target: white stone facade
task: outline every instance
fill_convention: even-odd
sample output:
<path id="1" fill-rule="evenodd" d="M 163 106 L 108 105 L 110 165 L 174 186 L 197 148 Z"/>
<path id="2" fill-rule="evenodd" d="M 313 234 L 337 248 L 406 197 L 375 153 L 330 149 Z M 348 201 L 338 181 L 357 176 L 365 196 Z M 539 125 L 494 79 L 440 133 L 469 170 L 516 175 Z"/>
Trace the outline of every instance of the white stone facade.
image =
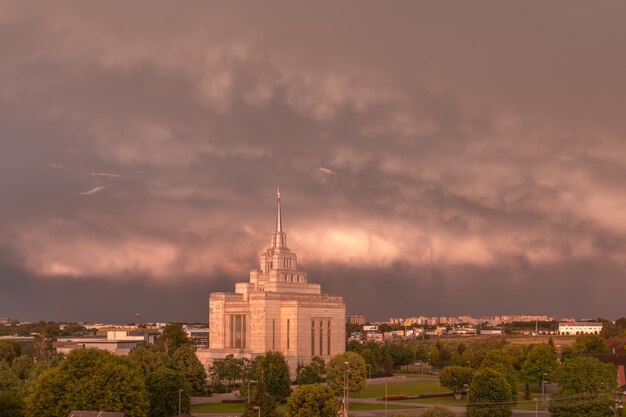
<path id="1" fill-rule="evenodd" d="M 341 296 L 321 293 L 320 284 L 309 283 L 307 273 L 298 270 L 296 254 L 287 247 L 287 237 L 282 228 L 280 197 L 278 192 L 278 208 L 276 229 L 271 238 L 271 246 L 259 256 L 260 268 L 251 270 L 249 282 L 236 283 L 234 293 L 212 293 L 209 298 L 209 348 L 197 350 L 198 359 L 208 367 L 215 360 L 234 353 L 235 357 L 252 359 L 269 351 L 278 351 L 284 354 L 293 377 L 298 364 L 309 364 L 313 356 L 320 356 L 326 361 L 345 350 L 345 305 Z"/>
<path id="2" fill-rule="evenodd" d="M 602 329 L 602 323 L 596 322 L 560 322 L 559 325 L 559 333 L 562 335 L 568 335 L 591 334 L 599 334 Z"/>

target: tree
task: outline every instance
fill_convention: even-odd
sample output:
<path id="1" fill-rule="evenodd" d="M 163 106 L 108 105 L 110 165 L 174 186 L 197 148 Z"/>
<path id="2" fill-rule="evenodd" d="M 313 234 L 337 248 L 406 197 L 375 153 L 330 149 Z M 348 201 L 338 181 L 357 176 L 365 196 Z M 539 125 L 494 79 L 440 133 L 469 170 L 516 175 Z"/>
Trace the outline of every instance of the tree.
<path id="1" fill-rule="evenodd" d="M 180 372 L 169 369 L 160 369 L 149 374 L 146 380 L 146 386 L 149 402 L 148 417 L 170 417 L 178 414 L 179 391 L 180 391 L 181 407 L 181 412 L 190 413 L 190 396 L 191 390 L 189 385 L 185 379 L 184 375 Z"/>
<path id="2" fill-rule="evenodd" d="M 452 390 L 456 394 L 462 393 L 464 386 L 471 383 L 473 375 L 473 370 L 467 367 L 455 366 L 446 366 L 440 373 L 439 378 L 441 385 Z"/>
<path id="3" fill-rule="evenodd" d="M 338 404 L 330 387 L 322 384 L 313 384 L 299 387 L 289 398 L 285 410 L 285 417 L 336 417 L 338 412 Z"/>
<path id="4" fill-rule="evenodd" d="M 332 358 L 327 368 L 327 375 L 326 382 L 336 395 L 341 395 L 344 390 L 346 374 L 348 379 L 348 390 L 351 392 L 359 392 L 365 388 L 367 372 L 365 361 L 359 354 L 352 352 L 344 352 Z"/>
<path id="5" fill-rule="evenodd" d="M 0 391 L 0 417 L 24 417 L 24 408 L 23 395 L 21 390 L 8 390 L 4 391 Z"/>
<path id="6" fill-rule="evenodd" d="M 11 368 L 20 379 L 25 380 L 27 379 L 32 369 L 34 364 L 33 357 L 29 355 L 21 355 L 13 360 L 11 364 Z"/>
<path id="7" fill-rule="evenodd" d="M 42 373 L 33 383 L 26 401 L 26 417 L 49 417 L 66 416 L 73 409 L 120 411 L 126 413 L 128 417 L 145 417 L 148 406 L 145 388 L 139 367 L 132 361 L 127 358 L 117 357 L 103 350 L 79 349 L 70 352 L 67 357 L 56 366 Z"/>
<path id="8" fill-rule="evenodd" d="M 243 360 L 235 358 L 232 353 L 224 358 L 215 360 L 209 369 L 209 373 L 212 385 L 217 388 L 222 387 L 222 381 L 226 381 L 228 390 L 228 386 L 234 384 L 236 380 L 243 379 L 243 367 L 244 363 Z"/>
<path id="9" fill-rule="evenodd" d="M 314 356 L 310 364 L 306 366 L 299 367 L 297 373 L 296 384 L 301 385 L 315 384 L 324 382 L 325 377 L 326 373 L 326 368 L 323 359 L 318 356 Z"/>
<path id="10" fill-rule="evenodd" d="M 511 390 L 504 376 L 500 373 L 489 368 L 481 368 L 475 375 L 469 387 L 467 411 L 468 417 L 508 417 L 512 415 Z"/>
<path id="11" fill-rule="evenodd" d="M 516 401 L 517 393 L 517 382 L 516 371 L 512 363 L 512 358 L 506 353 L 500 350 L 494 350 L 487 352 L 484 358 L 481 367 L 491 368 L 501 373 L 506 379 L 510 387 L 513 401 Z"/>
<path id="12" fill-rule="evenodd" d="M 559 383 L 559 388 L 552 396 L 549 407 L 552 417 L 610 417 L 614 415 L 612 409 L 613 401 L 611 393 L 616 388 L 615 367 L 611 364 L 602 364 L 595 357 L 573 357 L 562 365 L 554 374 L 554 380 Z"/>
<path id="13" fill-rule="evenodd" d="M 195 353 L 195 349 L 190 345 L 182 345 L 176 350 L 174 352 L 171 359 L 172 365 L 172 369 L 181 372 L 191 389 L 190 394 L 194 396 L 203 395 L 206 393 L 206 382 L 207 376 L 204 368 L 198 359 Z"/>
<path id="14" fill-rule="evenodd" d="M 276 401 L 280 402 L 287 398 L 291 393 L 291 384 L 288 364 L 281 352 L 267 352 L 263 355 L 255 358 L 255 366 L 256 376 L 258 381 L 263 381 L 265 387 L 268 393 L 273 396 Z"/>
<path id="15" fill-rule="evenodd" d="M 267 392 L 265 383 L 260 379 L 253 389 L 251 398 L 249 403 L 247 404 L 242 417 L 257 417 L 260 409 L 260 413 L 261 417 L 277 417 L 278 415 L 276 411 L 276 401 L 274 397 Z"/>
<path id="16" fill-rule="evenodd" d="M 34 355 L 35 359 L 39 361 L 51 359 L 55 352 L 53 343 L 56 340 L 53 335 L 53 330 L 51 325 L 41 322 L 38 328 L 38 332 L 34 334 L 33 347 Z"/>
<path id="17" fill-rule="evenodd" d="M 160 349 L 166 352 L 171 354 L 175 350 L 184 345 L 187 345 L 191 343 L 186 334 L 184 330 L 182 325 L 178 323 L 173 323 L 175 324 L 170 324 L 165 327 L 156 342 L 156 346 Z"/>
<path id="18" fill-rule="evenodd" d="M 15 341 L 11 340 L 0 340 L 0 361 L 3 361 L 11 365 L 12 361 L 21 355 L 21 348 L 19 343 Z"/>
<path id="19" fill-rule="evenodd" d="M 608 353 L 609 349 L 605 345 L 605 340 L 601 336 L 594 334 L 582 334 L 577 337 L 575 342 L 573 346 L 573 350 L 575 354 L 588 353 Z"/>
<path id="20" fill-rule="evenodd" d="M 7 390 L 15 389 L 21 386 L 22 382 L 12 368 L 5 362 L 0 362 L 0 391 Z"/>
<path id="21" fill-rule="evenodd" d="M 365 361 L 368 368 L 368 376 L 371 372 L 371 375 L 377 375 L 380 370 L 379 363 L 380 365 L 380 355 L 378 351 L 370 348 L 364 348 L 360 353 Z"/>
<path id="22" fill-rule="evenodd" d="M 397 369 L 403 365 L 407 365 L 414 362 L 415 354 L 409 347 L 406 343 L 388 343 L 384 345 L 383 352 L 384 355 L 388 354 L 392 357 L 393 361 L 393 367 Z"/>
<path id="23" fill-rule="evenodd" d="M 129 353 L 129 358 L 137 363 L 144 377 L 155 371 L 167 368 L 169 359 L 168 354 L 158 348 L 154 345 L 147 346 L 137 346 Z"/>
<path id="24" fill-rule="evenodd" d="M 541 383 L 542 381 L 549 380 L 551 373 L 555 371 L 558 367 L 557 358 L 557 354 L 554 348 L 549 345 L 544 343 L 545 344 L 536 344 L 531 346 L 523 366 L 523 376 L 530 382 Z"/>
<path id="25" fill-rule="evenodd" d="M 426 409 L 421 415 L 421 417 L 455 417 L 458 415 L 457 414 L 450 410 L 446 408 L 438 406 L 434 406 Z"/>

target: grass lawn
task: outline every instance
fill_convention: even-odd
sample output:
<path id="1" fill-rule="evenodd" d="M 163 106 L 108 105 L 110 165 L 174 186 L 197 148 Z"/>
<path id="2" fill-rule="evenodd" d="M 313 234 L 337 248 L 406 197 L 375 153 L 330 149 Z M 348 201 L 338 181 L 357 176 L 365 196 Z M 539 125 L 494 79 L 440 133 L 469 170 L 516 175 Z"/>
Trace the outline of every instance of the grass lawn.
<path id="1" fill-rule="evenodd" d="M 465 406 L 467 402 L 466 396 L 463 396 L 461 400 L 457 400 L 453 397 L 444 397 L 402 400 L 398 402 L 406 402 L 422 404 L 444 405 L 457 406 Z M 541 394 L 531 394 L 531 400 L 524 400 L 524 392 L 518 393 L 517 404 L 513 406 L 514 409 L 535 410 L 535 398 L 539 400 L 539 410 L 542 410 L 541 401 Z"/>
<path id="2" fill-rule="evenodd" d="M 413 399 L 397 401 L 401 403 L 404 402 L 420 404 L 445 405 L 458 406 L 465 406 L 467 401 L 464 395 L 461 400 L 456 400 L 454 396 L 448 397 L 440 397 L 420 399 Z"/>
<path id="3" fill-rule="evenodd" d="M 200 404 L 191 406 L 191 412 L 217 413 L 240 413 L 244 411 L 245 405 L 244 403 L 212 403 L 210 404 Z"/>
<path id="4" fill-rule="evenodd" d="M 401 394 L 409 395 L 414 394 L 434 393 L 438 392 L 438 380 L 430 379 L 410 379 L 410 380 L 388 383 L 387 386 L 387 391 L 388 395 Z M 385 384 L 369 384 L 364 390 L 356 394 L 352 393 L 350 395 L 351 398 L 382 398 L 385 394 Z M 443 387 L 439 387 L 439 392 L 444 392 L 449 391 Z"/>
<path id="5" fill-rule="evenodd" d="M 380 410 L 384 410 L 385 408 L 384 403 L 378 404 L 374 404 L 360 403 L 352 402 L 349 406 L 349 411 L 357 411 Z M 409 407 L 403 406 L 398 404 L 388 404 L 387 409 L 391 410 L 396 409 L 405 409 Z"/>

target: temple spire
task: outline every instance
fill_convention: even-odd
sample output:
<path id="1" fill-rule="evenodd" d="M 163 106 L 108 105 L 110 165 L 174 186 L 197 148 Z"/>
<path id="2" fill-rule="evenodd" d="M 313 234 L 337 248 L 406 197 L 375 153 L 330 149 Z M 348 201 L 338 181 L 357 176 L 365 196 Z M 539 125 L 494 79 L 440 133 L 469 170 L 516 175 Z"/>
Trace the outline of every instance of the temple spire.
<path id="1" fill-rule="evenodd" d="M 286 236 L 282 229 L 281 203 L 280 198 L 281 198 L 280 193 L 280 189 L 278 186 L 277 191 L 277 211 L 276 230 L 272 237 L 272 247 L 278 248 L 282 248 L 286 247 Z"/>
<path id="2" fill-rule="evenodd" d="M 280 187 L 278 187 L 277 190 L 277 216 L 276 233 L 282 233 L 282 221 L 281 212 Z"/>

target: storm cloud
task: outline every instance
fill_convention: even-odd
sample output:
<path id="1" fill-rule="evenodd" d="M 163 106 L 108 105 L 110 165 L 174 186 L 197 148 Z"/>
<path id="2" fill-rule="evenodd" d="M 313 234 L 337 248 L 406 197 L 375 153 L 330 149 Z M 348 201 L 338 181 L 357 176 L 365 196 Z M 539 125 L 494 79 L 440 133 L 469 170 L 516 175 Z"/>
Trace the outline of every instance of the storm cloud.
<path id="1" fill-rule="evenodd" d="M 626 82 L 626 6 L 620 2 L 526 2 L 517 5 L 485 0 L 470 4 L 397 2 L 280 3 L 147 2 L 126 3 L 42 2 L 0 2 L 0 316 L 39 319 L 131 321 L 137 311 L 147 320 L 206 320 L 208 293 L 233 289 L 234 282 L 244 280 L 268 242 L 274 224 L 275 186 L 281 186 L 285 230 L 303 268 L 327 291 L 344 295 L 350 312 L 375 320 L 400 315 L 506 314 L 515 313 L 616 317 L 624 314 L 620 292 L 626 269 Z"/>

